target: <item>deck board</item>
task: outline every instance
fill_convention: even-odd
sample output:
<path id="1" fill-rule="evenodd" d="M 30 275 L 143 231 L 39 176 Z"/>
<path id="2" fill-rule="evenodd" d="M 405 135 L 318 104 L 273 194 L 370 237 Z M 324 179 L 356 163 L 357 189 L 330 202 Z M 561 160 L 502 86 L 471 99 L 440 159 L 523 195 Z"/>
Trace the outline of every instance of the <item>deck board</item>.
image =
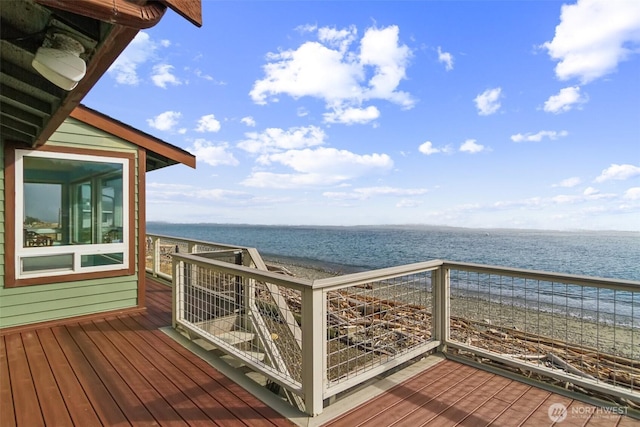
<path id="1" fill-rule="evenodd" d="M 144 313 L 111 315 L 101 318 L 40 327 L 36 329 L 0 335 L 0 427 L 125 425 L 196 426 L 244 426 L 255 427 L 292 426 L 291 422 L 160 330 L 171 324 L 171 288 L 148 279 L 146 294 L 147 309 Z M 445 360 L 327 422 L 326 426 L 340 427 L 367 426 L 526 426 L 553 425 L 547 410 L 552 403 L 563 403 L 569 410 L 591 406 L 510 379 L 449 360 Z M 589 414 L 569 417 L 558 427 L 640 426 L 640 421 L 619 415 Z"/>
<path id="2" fill-rule="evenodd" d="M 73 371 L 81 386 L 87 399 L 91 404 L 96 414 L 103 425 L 125 425 L 129 422 L 122 409 L 118 404 L 105 384 L 101 381 L 99 377 L 76 343 L 71 337 L 67 328 L 59 327 L 51 329 L 51 333 L 59 344 L 61 350 L 69 362 L 69 366 Z M 113 390 L 114 394 L 117 395 L 117 390 Z"/>
<path id="3" fill-rule="evenodd" d="M 54 377 L 35 330 L 21 334 L 22 338 L 32 378 L 33 378 L 36 392 L 38 396 L 47 397 L 39 399 L 43 417 L 47 424 L 63 427 L 73 425 L 72 421 L 57 383 Z"/>
<path id="4" fill-rule="evenodd" d="M 506 378 L 494 375 L 478 387 L 472 390 L 443 412 L 435 419 L 430 420 L 429 425 L 434 427 L 447 426 L 453 423 L 458 423 L 469 417 L 470 414 L 476 414 L 474 418 L 477 418 L 476 411 L 484 405 L 497 391 L 501 390 L 511 382 Z"/>
<path id="5" fill-rule="evenodd" d="M 3 426 L 11 427 L 15 426 L 15 420 L 13 396 L 12 394 L 9 370 L 5 340 L 5 336 L 0 336 L 0 407 L 2 408 L 0 411 L 0 425 Z"/>
<path id="6" fill-rule="evenodd" d="M 67 406 L 73 424 L 86 426 L 97 425 L 101 423 L 89 399 L 86 395 L 58 344 L 51 330 L 48 329 L 38 330 L 38 336 L 44 352 L 46 355 L 54 378 L 60 389 L 60 394 L 70 402 Z"/>
<path id="7" fill-rule="evenodd" d="M 8 362 L 12 396 L 17 425 L 31 426 L 36 427 L 45 425 L 42 415 L 32 376 L 29 368 L 21 335 L 15 334 L 6 337 L 7 358 Z"/>
<path id="8" fill-rule="evenodd" d="M 599 414 L 583 416 L 571 413 L 572 406 L 584 412 L 594 411 L 595 407 L 589 404 L 527 385 L 511 379 L 446 360 L 393 387 L 384 393 L 325 423 L 323 427 L 342 427 L 365 426 L 369 427 L 466 426 L 472 427 L 495 426 L 555 426 L 640 427 L 640 421 L 627 416 Z M 567 419 L 555 424 L 549 416 L 549 407 L 554 403 L 563 404 L 567 409 Z"/>

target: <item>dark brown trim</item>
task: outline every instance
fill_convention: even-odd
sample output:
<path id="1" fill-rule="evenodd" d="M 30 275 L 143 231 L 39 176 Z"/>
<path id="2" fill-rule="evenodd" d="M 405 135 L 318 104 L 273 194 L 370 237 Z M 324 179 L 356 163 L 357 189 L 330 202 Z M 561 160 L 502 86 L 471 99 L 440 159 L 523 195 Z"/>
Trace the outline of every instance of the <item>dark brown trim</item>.
<path id="1" fill-rule="evenodd" d="M 154 2 L 149 2 L 142 5 L 123 0 L 74 0 L 70 1 L 54 0 L 34 0 L 39 4 L 99 20 L 115 24 L 138 29 L 144 29 L 152 27 L 158 23 L 166 11 L 166 5 Z"/>
<path id="2" fill-rule="evenodd" d="M 41 146 L 34 150 L 6 142 L 5 150 L 5 288 L 59 283 L 112 277 L 129 276 L 135 275 L 136 262 L 135 253 L 135 196 L 136 184 L 135 167 L 136 157 L 135 153 L 130 153 L 79 148 L 48 146 Z M 18 279 L 15 267 L 15 247 L 16 243 L 15 226 L 16 221 L 15 212 L 15 199 L 16 195 L 15 180 L 15 149 L 21 149 L 39 152 L 53 152 L 86 155 L 97 157 L 112 157 L 128 159 L 129 193 L 129 231 L 128 235 L 129 249 L 129 262 L 125 269 L 85 273 L 78 273 L 55 276 L 48 276 Z M 141 204 L 146 203 L 142 199 Z"/>
<path id="3" fill-rule="evenodd" d="M 198 27 L 202 27 L 202 7 L 201 0 L 159 0 L 168 5 L 168 7 Z"/>
<path id="4" fill-rule="evenodd" d="M 138 307 L 142 307 L 146 306 L 146 302 L 145 298 L 146 292 L 146 151 L 142 149 L 138 149 L 138 216 L 137 220 L 138 230 Z"/>
<path id="5" fill-rule="evenodd" d="M 95 320 L 109 317 L 142 313 L 146 312 L 146 308 L 135 307 L 133 308 L 119 309 L 85 315 L 81 315 L 62 319 L 40 322 L 24 325 L 22 325 L 0 328 L 0 336 L 3 336 L 11 334 L 22 333 L 44 328 L 52 328 L 60 326 L 64 326 L 70 324 Z"/>
<path id="6" fill-rule="evenodd" d="M 4 247 L 5 251 L 5 258 L 4 262 L 5 274 L 5 287 L 10 287 L 14 284 L 16 275 L 15 268 L 15 216 L 16 212 L 15 197 L 15 149 L 21 145 L 7 141 L 4 147 L 4 187 L 5 213 L 4 231 L 5 243 Z"/>
<path id="7" fill-rule="evenodd" d="M 196 160 L 195 156 L 180 148 L 172 145 L 103 114 L 98 112 L 83 105 L 80 105 L 70 113 L 70 117 L 125 140 L 145 149 L 158 154 L 182 164 L 194 168 L 196 167 Z"/>
<path id="8" fill-rule="evenodd" d="M 132 276 L 130 267 L 125 269 L 104 271 L 85 273 L 77 273 L 65 275 L 39 277 L 20 279 L 14 279 L 14 285 L 10 286 L 5 283 L 6 288 L 20 287 L 38 285 L 46 285 L 58 283 L 76 282 L 95 279 L 109 278 L 113 277 Z M 133 264 L 132 260 L 130 263 Z"/>
<path id="9" fill-rule="evenodd" d="M 75 89 L 67 94 L 46 124 L 42 131 L 33 143 L 34 147 L 40 146 L 46 143 L 50 137 L 60 126 L 69 115 L 107 70 L 115 60 L 130 43 L 134 38 L 139 30 L 122 26 L 115 26 L 99 47 L 87 66 L 86 74 Z M 73 1 L 64 3 L 75 3 Z"/>

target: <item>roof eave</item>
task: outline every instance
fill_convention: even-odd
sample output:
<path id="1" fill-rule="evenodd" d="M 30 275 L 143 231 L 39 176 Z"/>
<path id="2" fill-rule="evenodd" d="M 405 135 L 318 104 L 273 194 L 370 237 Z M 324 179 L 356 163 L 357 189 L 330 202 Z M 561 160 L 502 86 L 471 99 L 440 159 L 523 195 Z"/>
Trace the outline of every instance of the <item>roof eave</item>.
<path id="1" fill-rule="evenodd" d="M 161 156 L 176 163 L 180 163 L 192 168 L 196 168 L 196 159 L 194 155 L 182 149 L 134 128 L 128 125 L 99 112 L 83 105 L 80 105 L 71 111 L 70 117 L 125 140 L 146 150 Z"/>
<path id="2" fill-rule="evenodd" d="M 134 28 L 121 26 L 115 26 L 111 31 L 109 35 L 104 41 L 101 49 L 99 49 L 89 65 L 85 76 L 74 90 L 68 93 L 51 117 L 42 131 L 34 141 L 33 146 L 36 147 L 44 145 L 51 136 L 79 104 L 85 96 L 116 59 L 135 37 L 139 30 Z"/>

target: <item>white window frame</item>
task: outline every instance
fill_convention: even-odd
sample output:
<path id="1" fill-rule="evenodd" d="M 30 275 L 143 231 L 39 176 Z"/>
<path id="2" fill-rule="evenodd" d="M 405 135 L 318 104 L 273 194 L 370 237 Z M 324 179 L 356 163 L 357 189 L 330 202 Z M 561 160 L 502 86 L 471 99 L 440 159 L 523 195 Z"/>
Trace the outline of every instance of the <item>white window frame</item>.
<path id="1" fill-rule="evenodd" d="M 125 269 L 130 265 L 129 240 L 130 213 L 131 209 L 129 196 L 130 188 L 129 176 L 130 158 L 110 157 L 49 151 L 33 151 L 16 149 L 15 154 L 15 237 L 15 265 L 16 279 L 22 279 L 119 270 Z M 23 223 L 24 213 L 24 157 L 34 157 L 102 163 L 118 163 L 122 165 L 123 198 L 123 216 L 122 241 L 115 243 L 87 244 L 54 246 L 44 246 L 24 247 L 24 227 Z M 73 255 L 73 266 L 69 269 L 53 269 L 24 272 L 22 267 L 23 259 L 50 255 Z M 91 255 L 110 254 L 113 253 L 123 253 L 123 263 L 97 266 L 82 267 L 81 262 L 82 255 Z"/>

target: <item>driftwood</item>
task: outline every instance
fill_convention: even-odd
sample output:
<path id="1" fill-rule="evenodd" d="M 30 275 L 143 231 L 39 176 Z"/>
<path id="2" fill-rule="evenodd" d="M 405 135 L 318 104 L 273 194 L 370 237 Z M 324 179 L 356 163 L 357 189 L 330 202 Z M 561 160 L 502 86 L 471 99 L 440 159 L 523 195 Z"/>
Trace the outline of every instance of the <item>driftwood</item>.
<path id="1" fill-rule="evenodd" d="M 561 368 L 567 372 L 575 375 L 593 380 L 597 379 L 596 378 L 584 372 L 568 363 L 552 353 L 548 353 L 545 358 L 552 364 Z"/>

